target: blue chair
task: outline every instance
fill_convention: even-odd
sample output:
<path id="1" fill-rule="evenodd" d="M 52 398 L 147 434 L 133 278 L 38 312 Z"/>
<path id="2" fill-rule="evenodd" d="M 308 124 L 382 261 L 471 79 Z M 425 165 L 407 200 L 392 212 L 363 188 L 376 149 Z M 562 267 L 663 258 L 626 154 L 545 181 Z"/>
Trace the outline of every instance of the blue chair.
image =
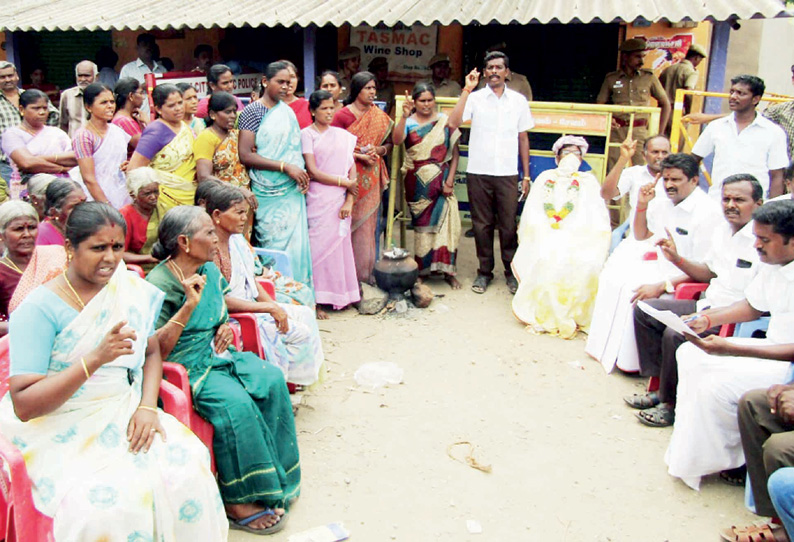
<path id="1" fill-rule="evenodd" d="M 267 265 L 269 261 L 273 262 L 272 266 L 274 270 L 279 272 L 282 276 L 293 277 L 291 262 L 289 255 L 285 251 L 255 247 L 254 249 L 255 253 L 262 258 L 264 264 Z"/>
<path id="2" fill-rule="evenodd" d="M 767 329 L 768 329 L 770 317 L 764 316 L 755 321 L 738 323 L 736 325 L 733 336 L 735 337 L 750 338 L 765 338 Z"/>

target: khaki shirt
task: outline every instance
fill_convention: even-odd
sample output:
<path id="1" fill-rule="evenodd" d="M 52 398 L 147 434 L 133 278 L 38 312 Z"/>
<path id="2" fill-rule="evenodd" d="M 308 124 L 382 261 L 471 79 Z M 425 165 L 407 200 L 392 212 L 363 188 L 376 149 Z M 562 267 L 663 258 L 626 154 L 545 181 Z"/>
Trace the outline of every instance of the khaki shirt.
<path id="1" fill-rule="evenodd" d="M 505 80 L 506 87 L 523 95 L 527 100 L 531 102 L 533 98 L 533 95 L 531 87 L 526 76 L 511 71 L 509 76 Z M 485 84 L 485 79 L 483 76 L 477 86 L 477 90 L 484 88 Z"/>
<path id="2" fill-rule="evenodd" d="M 650 98 L 654 97 L 658 101 L 664 100 L 667 96 L 664 88 L 652 71 L 647 69 L 640 69 L 635 75 L 629 75 L 621 69 L 607 74 L 597 97 L 596 103 L 601 104 L 629 105 L 634 106 L 650 106 Z M 629 115 L 622 115 L 617 114 L 614 116 L 628 122 Z"/>
<path id="3" fill-rule="evenodd" d="M 70 139 L 76 132 L 85 123 L 86 118 L 83 101 L 83 90 L 77 86 L 68 89 L 62 92 L 60 102 L 60 128 L 68 133 Z"/>
<path id="4" fill-rule="evenodd" d="M 436 97 L 459 97 L 462 91 L 462 87 L 456 82 L 449 79 L 443 79 L 440 84 L 436 85 L 431 78 L 421 82 L 431 84 L 434 88 Z"/>
<path id="5" fill-rule="evenodd" d="M 698 73 L 695 68 L 689 60 L 684 59 L 676 64 L 671 65 L 662 72 L 659 78 L 660 82 L 663 86 L 669 98 L 671 104 L 675 102 L 676 89 L 682 88 L 691 90 L 695 88 L 698 80 Z"/>

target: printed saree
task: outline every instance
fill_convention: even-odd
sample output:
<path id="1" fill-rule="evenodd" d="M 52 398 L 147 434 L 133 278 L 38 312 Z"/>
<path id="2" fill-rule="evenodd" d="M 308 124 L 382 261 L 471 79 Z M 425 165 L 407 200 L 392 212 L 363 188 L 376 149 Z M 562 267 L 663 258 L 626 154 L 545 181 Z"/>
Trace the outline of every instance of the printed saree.
<path id="1" fill-rule="evenodd" d="M 128 271 L 121 262 L 107 285 L 78 313 L 47 287 L 38 288 L 12 316 L 11 351 L 24 348 L 32 341 L 40 340 L 44 328 L 56 331 L 47 375 L 51 377 L 69 368 L 97 347 L 111 327 L 123 320 L 136 332 L 135 353 L 121 357 L 97 369 L 72 397 L 54 411 L 24 423 L 15 416 L 10 393 L 0 403 L 0 431 L 22 451 L 33 486 L 35 508 L 53 519 L 55 540 L 154 540 L 172 542 L 210 542 L 227 540 L 228 525 L 216 483 L 211 472 L 207 450 L 191 432 L 168 414 L 158 412 L 168 440 L 156 437 L 148 453 L 131 454 L 126 436 L 127 427 L 141 400 L 142 374 L 147 342 L 154 330 L 154 320 L 164 296 L 159 290 Z M 73 314 L 72 320 L 53 320 L 45 306 L 60 307 L 60 314 Z"/>
<path id="2" fill-rule="evenodd" d="M 229 286 L 214 263 L 208 262 L 196 271 L 207 279 L 199 304 L 194 310 L 179 339 L 168 357 L 168 361 L 179 363 L 186 368 L 192 388 L 195 409 L 215 428 L 214 447 L 221 494 L 225 503 L 245 503 L 260 501 L 269 506 L 284 506 L 299 494 L 301 477 L 297 439 L 288 389 L 280 370 L 251 353 L 236 352 L 232 348 L 221 354 L 215 352 L 213 344 L 218 327 L 229 319 L 223 295 L 229 293 Z M 156 327 L 162 327 L 184 305 L 185 297 L 182 285 L 162 262 L 150 272 L 146 279 L 166 293 Z"/>

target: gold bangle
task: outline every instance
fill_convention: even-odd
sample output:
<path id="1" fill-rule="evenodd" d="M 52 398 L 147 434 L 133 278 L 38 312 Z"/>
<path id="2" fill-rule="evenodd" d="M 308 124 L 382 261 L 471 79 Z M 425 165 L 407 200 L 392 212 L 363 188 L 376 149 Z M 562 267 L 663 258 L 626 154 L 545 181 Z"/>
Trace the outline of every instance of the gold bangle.
<path id="1" fill-rule="evenodd" d="M 57 159 L 58 161 L 59 154 L 56 154 L 54 158 L 54 161 L 57 165 Z"/>
<path id="2" fill-rule="evenodd" d="M 280 172 L 283 173 L 284 171 L 285 166 L 285 162 L 283 160 L 280 164 Z"/>
<path id="3" fill-rule="evenodd" d="M 151 411 L 157 414 L 158 413 L 158 409 L 154 407 L 139 405 L 136 410 L 140 410 L 142 409 Z"/>
<path id="4" fill-rule="evenodd" d="M 341 176 L 338 176 L 337 179 L 338 183 L 338 187 L 341 187 Z"/>
<path id="5" fill-rule="evenodd" d="M 178 325 L 184 329 L 185 328 L 185 324 L 182 323 L 175 319 L 169 319 L 168 322 Z"/>
<path id="6" fill-rule="evenodd" d="M 92 376 L 91 375 L 88 369 L 87 364 L 84 357 L 81 357 L 81 361 L 86 377 L 86 379 L 88 379 Z"/>

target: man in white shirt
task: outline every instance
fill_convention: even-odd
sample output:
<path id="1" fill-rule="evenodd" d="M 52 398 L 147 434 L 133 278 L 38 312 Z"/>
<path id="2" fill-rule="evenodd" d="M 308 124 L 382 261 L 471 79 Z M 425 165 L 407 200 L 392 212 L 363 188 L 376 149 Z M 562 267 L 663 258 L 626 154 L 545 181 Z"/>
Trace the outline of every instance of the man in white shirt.
<path id="1" fill-rule="evenodd" d="M 759 77 L 748 75 L 740 75 L 731 80 L 729 103 L 732 114 L 713 121 L 707 126 L 694 145 L 692 153 L 699 161 L 710 154 L 714 154 L 709 195 L 717 201 L 721 196 L 721 186 L 723 179 L 733 174 L 742 173 L 749 173 L 758 179 L 764 189 L 765 197 L 773 198 L 783 193 L 783 169 L 789 165 L 786 134 L 780 127 L 768 119 L 757 113 L 756 108 L 765 90 L 765 84 Z"/>
<path id="2" fill-rule="evenodd" d="M 479 268 L 471 289 L 477 293 L 484 293 L 493 277 L 494 261 L 493 241 L 494 231 L 498 227 L 501 252 L 508 288 L 513 295 L 519 286 L 509 267 L 518 245 L 516 215 L 519 198 L 517 156 L 519 156 L 525 176 L 523 177 L 521 199 L 529 193 L 529 141 L 527 131 L 534 126 L 528 102 L 522 95 L 507 88 L 504 82 L 509 70 L 509 60 L 503 52 L 493 52 L 486 55 L 484 73 L 487 83 L 484 89 L 473 92 L 479 81 L 479 73 L 476 69 L 467 75 L 464 88 L 448 122 L 452 131 L 463 122 L 471 120 L 467 174 L 467 183 Z"/>
<path id="3" fill-rule="evenodd" d="M 90 61 L 85 60 L 78 63 L 75 68 L 76 86 L 65 90 L 61 94 L 59 105 L 60 111 L 60 123 L 59 127 L 68 134 L 71 139 L 77 131 L 86 122 L 86 114 L 83 101 L 83 90 L 94 82 L 98 73 L 97 65 Z"/>
<path id="4" fill-rule="evenodd" d="M 662 177 L 667 197 L 656 197 L 655 183 L 646 185 L 639 192 L 632 237 L 623 241 L 608 259 L 601 273 L 591 326 L 585 350 L 587 354 L 601 362 L 607 372 L 611 371 L 616 363 L 623 371 L 636 372 L 639 367 L 633 323 L 633 302 L 642 296 L 640 286 L 669 280 L 681 272 L 663 257 L 657 242 L 666 238 L 668 230 L 675 241 L 679 254 L 688 259 L 702 261 L 708 253 L 714 229 L 725 220 L 720 206 L 708 197 L 704 191 L 698 188 L 698 166 L 694 158 L 686 154 L 670 154 L 661 163 Z"/>
<path id="5" fill-rule="evenodd" d="M 120 72 L 120 78 L 131 77 L 142 83 L 146 82 L 144 76 L 149 73 L 162 74 L 167 72 L 166 68 L 159 62 L 154 57 L 156 42 L 155 38 L 152 34 L 146 33 L 138 35 L 136 43 L 137 45 L 136 51 L 138 56 L 136 60 L 129 62 L 123 66 Z M 141 110 L 142 114 L 148 119 L 149 111 L 149 107 L 148 98 L 145 98 Z"/>
<path id="6" fill-rule="evenodd" d="M 675 415 L 676 421 L 665 458 L 670 475 L 680 478 L 693 489 L 698 489 L 702 476 L 741 466 L 744 462 L 737 417 L 738 400 L 748 391 L 790 381 L 794 354 L 794 201 L 775 201 L 762 206 L 753 214 L 756 245 L 762 264 L 758 274 L 745 291 L 745 299 L 726 307 L 709 309 L 695 314 L 688 324 L 696 334 L 723 324 L 754 321 L 767 311 L 771 314 L 766 339 L 748 338 L 723 338 L 713 335 L 682 345 L 677 352 L 679 378 Z"/>
<path id="7" fill-rule="evenodd" d="M 662 240 L 661 249 L 666 259 L 674 264 L 683 273 L 669 281 L 645 286 L 648 304 L 658 310 L 667 310 L 679 315 L 685 315 L 711 307 L 724 307 L 744 298 L 744 291 L 757 274 L 759 267 L 759 256 L 754 247 L 755 241 L 752 222 L 752 213 L 763 204 L 763 192 L 760 183 L 749 174 L 736 174 L 724 180 L 722 205 L 725 220 L 714 232 L 709 253 L 702 262 L 687 259 L 679 255 L 676 245 L 670 238 Z M 638 414 L 639 421 L 654 428 L 672 425 L 674 417 L 675 395 L 678 379 L 675 353 L 678 347 L 685 342 L 685 336 L 671 329 L 643 311 L 638 305 L 634 307 L 634 324 L 641 376 L 659 378 L 659 389 L 650 393 L 625 397 L 625 402 L 634 408 L 643 409 Z M 698 301 L 686 299 L 657 299 L 668 290 L 687 282 L 710 283 L 704 294 Z M 716 334 L 719 328 L 712 327 L 705 333 Z"/>
<path id="8" fill-rule="evenodd" d="M 633 221 L 639 191 L 641 187 L 655 181 L 661 173 L 660 165 L 662 160 L 670 154 L 671 148 L 669 139 L 664 135 L 659 134 L 646 139 L 643 145 L 643 152 L 646 164 L 627 167 L 636 151 L 637 141 L 628 139 L 623 141 L 620 148 L 620 155 L 616 163 L 606 176 L 601 187 L 601 196 L 607 202 L 618 200 L 629 193 L 629 206 L 630 210 L 628 219 L 613 231 L 611 251 L 630 233 L 630 227 Z M 665 198 L 663 183 L 656 183 L 657 195 Z"/>

